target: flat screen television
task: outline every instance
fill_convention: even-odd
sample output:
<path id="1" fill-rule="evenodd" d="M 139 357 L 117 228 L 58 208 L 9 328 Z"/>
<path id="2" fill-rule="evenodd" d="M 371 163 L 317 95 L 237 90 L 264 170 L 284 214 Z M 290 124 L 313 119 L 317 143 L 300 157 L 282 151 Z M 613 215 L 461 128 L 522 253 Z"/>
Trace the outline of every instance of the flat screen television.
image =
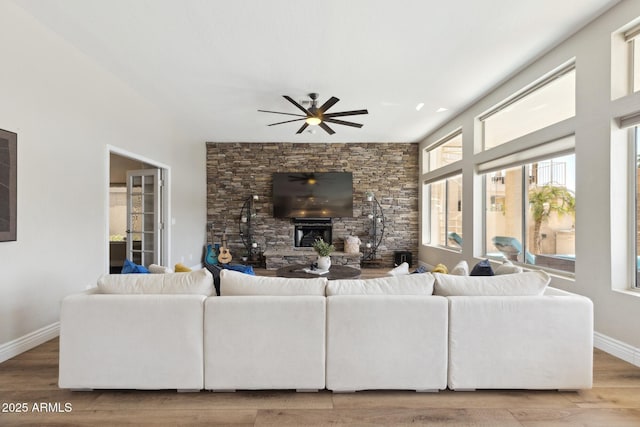
<path id="1" fill-rule="evenodd" d="M 353 217 L 353 178 L 351 172 L 337 172 L 307 173 L 292 172 L 288 173 L 273 173 L 273 195 L 274 217 L 281 218 L 318 218 Z"/>

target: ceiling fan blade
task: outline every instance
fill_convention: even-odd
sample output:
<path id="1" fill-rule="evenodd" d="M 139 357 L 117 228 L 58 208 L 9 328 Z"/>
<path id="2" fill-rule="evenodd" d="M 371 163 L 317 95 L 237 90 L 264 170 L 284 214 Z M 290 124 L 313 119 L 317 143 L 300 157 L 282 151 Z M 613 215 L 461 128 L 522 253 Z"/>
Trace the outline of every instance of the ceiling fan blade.
<path id="1" fill-rule="evenodd" d="M 338 102 L 340 100 L 337 98 L 332 96 L 332 97 L 323 104 L 319 109 L 320 112 L 323 113 L 326 111 Z"/>
<path id="2" fill-rule="evenodd" d="M 282 96 L 294 105 L 308 116 L 312 116 L 312 115 L 309 111 L 294 100 L 290 97 L 286 95 L 284 95 Z"/>
<path id="3" fill-rule="evenodd" d="M 323 117 L 328 118 L 344 116 L 357 115 L 368 114 L 368 111 L 365 109 L 361 110 L 357 110 L 341 112 L 332 113 L 324 114 Z"/>
<path id="4" fill-rule="evenodd" d="M 305 122 L 302 126 L 296 133 L 299 134 L 301 133 L 309 126 L 308 123 Z"/>
<path id="5" fill-rule="evenodd" d="M 262 112 L 279 114 L 295 116 L 302 117 L 306 117 L 306 116 L 298 114 L 289 113 L 273 111 L 265 110 L 257 110 L 258 112 Z"/>
<path id="6" fill-rule="evenodd" d="M 333 135 L 335 132 L 330 127 L 325 124 L 327 123 L 322 122 L 317 126 L 319 126 L 324 130 L 331 135 Z"/>
<path id="7" fill-rule="evenodd" d="M 286 121 L 279 122 L 270 124 L 267 126 L 272 126 L 282 124 L 298 121 L 303 120 L 305 120 L 306 117 L 302 117 L 304 118 L 290 120 Z"/>
<path id="8" fill-rule="evenodd" d="M 343 125 L 360 128 L 364 125 L 362 124 L 334 119 L 325 117 L 324 120 L 326 122 L 338 124 Z"/>

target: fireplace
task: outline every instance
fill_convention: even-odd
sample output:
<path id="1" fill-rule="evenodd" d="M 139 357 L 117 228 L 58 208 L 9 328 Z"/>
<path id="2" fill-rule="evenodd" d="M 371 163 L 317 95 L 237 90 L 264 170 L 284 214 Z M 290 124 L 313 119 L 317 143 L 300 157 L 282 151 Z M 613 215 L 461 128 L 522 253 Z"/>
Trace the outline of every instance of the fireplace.
<path id="1" fill-rule="evenodd" d="M 300 218 L 298 219 L 294 219 L 294 247 L 312 247 L 315 240 L 321 238 L 326 242 L 332 242 L 332 220 L 329 218 L 306 218 L 304 219 Z"/>

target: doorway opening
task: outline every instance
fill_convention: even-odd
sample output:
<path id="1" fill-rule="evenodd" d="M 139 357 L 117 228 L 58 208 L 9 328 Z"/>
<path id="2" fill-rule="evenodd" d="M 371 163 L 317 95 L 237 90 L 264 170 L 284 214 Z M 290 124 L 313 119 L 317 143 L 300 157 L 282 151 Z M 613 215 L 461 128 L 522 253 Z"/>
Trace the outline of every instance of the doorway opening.
<path id="1" fill-rule="evenodd" d="M 152 161 L 133 154 L 110 148 L 108 154 L 109 174 L 108 193 L 109 197 L 108 228 L 109 245 L 108 256 L 108 272 L 115 275 L 121 272 L 126 259 L 146 267 L 152 264 L 168 265 L 168 228 L 166 222 L 168 215 L 167 180 L 168 168 Z"/>

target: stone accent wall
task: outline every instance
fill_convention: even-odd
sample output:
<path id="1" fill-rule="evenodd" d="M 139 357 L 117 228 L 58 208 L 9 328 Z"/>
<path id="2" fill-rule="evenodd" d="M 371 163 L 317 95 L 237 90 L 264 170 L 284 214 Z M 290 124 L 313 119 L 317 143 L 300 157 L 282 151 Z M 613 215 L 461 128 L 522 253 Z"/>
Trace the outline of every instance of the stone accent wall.
<path id="1" fill-rule="evenodd" d="M 378 251 L 380 262 L 386 267 L 393 267 L 394 251 L 410 251 L 416 261 L 418 250 L 418 143 L 218 143 L 208 142 L 206 146 L 207 166 L 207 221 L 214 226 L 214 237 L 218 243 L 224 230 L 227 235 L 229 244 L 235 259 L 239 259 L 243 248 L 240 237 L 238 224 L 242 206 L 246 198 L 254 194 L 260 196 L 255 205 L 258 215 L 253 220 L 254 240 L 262 251 L 289 250 L 293 247 L 293 225 L 290 220 L 273 217 L 272 193 L 272 172 L 353 172 L 354 218 L 333 218 L 333 242 L 339 252 L 344 249 L 343 237 L 347 235 L 358 235 L 363 242 L 369 241 L 371 222 L 367 217 L 366 191 L 372 191 L 382 206 L 386 220 L 384 237 Z"/>

